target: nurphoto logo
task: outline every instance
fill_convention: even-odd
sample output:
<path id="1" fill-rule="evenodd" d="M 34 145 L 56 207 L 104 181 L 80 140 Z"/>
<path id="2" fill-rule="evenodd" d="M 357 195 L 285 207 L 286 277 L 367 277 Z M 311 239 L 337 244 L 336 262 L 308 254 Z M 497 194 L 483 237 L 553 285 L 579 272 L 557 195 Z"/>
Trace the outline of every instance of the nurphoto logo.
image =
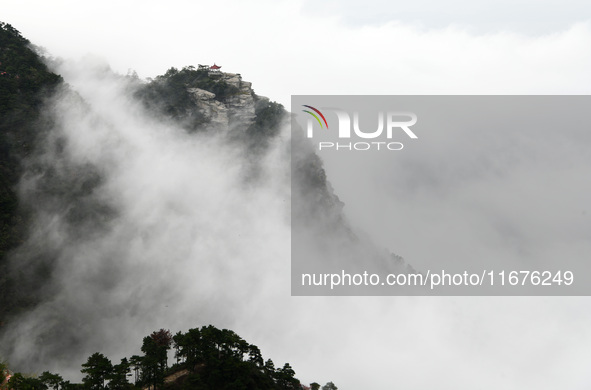
<path id="1" fill-rule="evenodd" d="M 418 139 L 417 135 L 409 128 L 417 123 L 417 115 L 412 112 L 389 111 L 385 113 L 381 111 L 377 113 L 377 129 L 364 127 L 360 126 L 360 114 L 356 110 L 351 113 L 341 109 L 322 109 L 326 112 L 333 114 L 328 117 L 336 120 L 337 132 L 329 135 L 338 137 L 337 142 L 325 141 L 318 142 L 318 150 L 332 149 L 337 150 L 356 150 L 360 151 L 367 150 L 402 150 L 404 146 L 402 142 L 392 141 L 393 137 L 397 136 L 403 133 L 411 139 Z M 314 138 L 314 127 L 320 127 L 321 131 L 329 131 L 329 123 L 322 111 L 310 105 L 301 105 L 307 109 L 301 110 L 310 115 L 307 122 L 307 138 Z M 350 140 L 354 138 L 375 141 L 339 142 L 341 140 Z M 368 121 L 376 118 L 365 117 L 361 119 Z"/>

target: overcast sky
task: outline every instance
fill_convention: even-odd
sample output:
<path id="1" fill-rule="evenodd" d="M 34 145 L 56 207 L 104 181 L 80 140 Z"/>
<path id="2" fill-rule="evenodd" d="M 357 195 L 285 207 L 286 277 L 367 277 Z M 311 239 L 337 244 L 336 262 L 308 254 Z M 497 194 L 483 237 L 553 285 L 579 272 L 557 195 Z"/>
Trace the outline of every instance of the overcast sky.
<path id="1" fill-rule="evenodd" d="M 129 1 L 42 1 L 10 0 L 1 4 L 0 17 L 54 56 L 77 59 L 88 54 L 108 64 L 117 72 L 137 71 L 140 77 L 153 77 L 174 66 L 218 63 L 224 71 L 241 73 L 246 80 L 251 81 L 256 92 L 288 106 L 291 94 L 587 94 L 591 92 L 591 5 L 582 1 L 456 1 L 444 3 L 432 0 L 398 2 L 378 1 Z M 289 361 L 303 381 L 334 381 L 342 389 L 392 389 L 396 383 L 406 389 L 525 389 L 589 389 L 591 358 L 591 313 L 587 298 L 360 298 L 289 298 L 289 284 L 272 275 L 262 284 L 267 289 L 264 304 L 245 302 L 244 291 L 224 291 L 217 306 L 204 309 L 200 320 L 236 327 L 235 331 L 261 347 L 264 353 L 280 362 Z M 174 144 L 184 153 L 161 153 L 175 161 L 179 182 L 164 171 L 160 175 L 166 186 L 153 185 L 149 191 L 137 174 L 137 192 L 144 200 L 176 198 L 175 187 L 194 173 L 182 163 L 196 164 L 194 155 L 178 139 Z M 113 106 L 117 99 L 93 99 L 115 113 L 126 123 L 128 112 Z M 84 97 L 91 102 L 102 81 L 93 84 L 78 81 Z M 199 287 L 198 291 L 213 300 L 218 296 L 215 288 Z M 182 201 L 199 216 L 202 211 L 190 198 Z M 421 202 L 408 202 L 405 214 L 421 207 Z M 434 196 L 425 190 L 424 204 L 434 205 Z M 278 272 L 288 270 L 288 263 L 269 268 Z M 405 242 L 403 255 L 412 254 L 411 243 Z M 260 230 L 272 235 L 275 227 L 264 225 Z M 240 284 L 242 275 L 235 274 L 230 279 Z M 170 218 L 168 209 L 154 215 Z M 219 307 L 232 308 L 230 313 L 220 314 Z M 197 186 L 186 194 L 202 194 Z M 178 213 L 182 221 L 194 214 Z M 152 144 L 157 155 L 161 143 Z M 143 163 L 132 166 L 143 172 Z M 154 159 L 154 166 L 168 163 Z M 471 154 L 467 164 L 479 157 Z M 133 128 L 144 129 L 143 121 Z M 487 193 L 484 185 L 477 193 Z M 105 327 L 113 326 L 106 318 Z"/>
<path id="2" fill-rule="evenodd" d="M 290 94 L 510 93 L 588 93 L 591 33 L 589 24 L 590 4 L 583 1 L 477 1 L 458 0 L 449 2 L 425 0 L 408 2 L 378 0 L 360 1 L 274 1 L 269 0 L 243 1 L 232 0 L 199 2 L 183 0 L 157 1 L 84 1 L 66 0 L 50 1 L 9 0 L 3 3 L 1 15 L 33 42 L 46 48 L 52 55 L 70 58 L 91 54 L 102 58 L 118 71 L 136 70 L 141 77 L 152 77 L 165 72 L 168 67 L 218 63 L 224 71 L 241 73 L 246 80 L 252 81 L 256 92 L 288 105 Z"/>

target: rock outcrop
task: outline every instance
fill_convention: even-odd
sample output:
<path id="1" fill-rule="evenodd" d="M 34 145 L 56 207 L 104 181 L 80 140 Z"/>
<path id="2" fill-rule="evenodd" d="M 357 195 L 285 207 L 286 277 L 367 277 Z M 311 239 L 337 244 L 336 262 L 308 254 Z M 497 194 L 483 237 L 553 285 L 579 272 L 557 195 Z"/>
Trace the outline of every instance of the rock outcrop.
<path id="1" fill-rule="evenodd" d="M 212 92 L 197 88 L 189 88 L 187 89 L 192 95 L 199 113 L 210 126 L 221 129 L 223 128 L 238 131 L 243 131 L 253 124 L 256 116 L 255 111 L 255 99 L 269 99 L 256 96 L 252 88 L 252 83 L 243 80 L 240 74 L 216 72 L 215 79 L 217 83 L 225 83 L 231 88 L 232 92 L 227 96 L 221 99 Z"/>
<path id="2" fill-rule="evenodd" d="M 198 88 L 189 88 L 186 90 L 192 94 L 198 112 L 208 124 L 216 128 L 227 128 L 229 125 L 228 107 L 221 102 L 215 99 L 216 95 L 214 93 Z"/>

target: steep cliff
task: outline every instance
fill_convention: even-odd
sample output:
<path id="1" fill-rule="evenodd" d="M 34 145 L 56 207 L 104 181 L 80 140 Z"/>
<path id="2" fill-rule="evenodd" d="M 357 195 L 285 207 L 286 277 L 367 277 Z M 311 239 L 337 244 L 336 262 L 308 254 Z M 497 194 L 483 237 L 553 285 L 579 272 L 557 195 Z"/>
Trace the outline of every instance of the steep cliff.
<path id="1" fill-rule="evenodd" d="M 270 102 L 268 98 L 256 95 L 250 82 L 244 81 L 240 74 L 228 73 L 209 70 L 206 66 L 201 66 L 197 69 L 191 65 L 179 70 L 171 68 L 163 75 L 157 77 L 149 83 L 139 85 L 136 94 L 150 110 L 180 122 L 188 131 L 215 130 L 225 130 L 245 132 L 255 124 L 262 111 L 274 104 L 276 114 L 280 114 L 277 109 L 278 104 Z"/>
<path id="2" fill-rule="evenodd" d="M 0 93 L 4 99 L 2 146 L 11 157 L 10 165 L 0 161 L 8 177 L 6 211 L 2 218 L 8 243 L 0 254 L 0 353 L 20 370 L 33 371 L 67 367 L 100 348 L 108 348 L 115 356 L 135 347 L 128 341 L 139 327 L 157 327 L 162 319 L 176 321 L 180 329 L 198 322 L 249 318 L 250 308 L 239 302 L 247 295 L 250 302 L 263 302 L 276 287 L 279 274 L 287 284 L 289 269 L 291 185 L 304 195 L 295 210 L 300 221 L 312 224 L 313 231 L 324 229 L 339 239 L 356 243 L 356 238 L 343 217 L 340 203 L 327 181 L 320 159 L 308 148 L 295 156 L 295 182 L 290 180 L 291 139 L 287 113 L 281 105 L 259 95 L 238 75 L 189 66 L 182 69 L 170 68 L 165 74 L 146 81 L 114 74 L 107 66 L 55 65 L 68 84 L 60 83 L 61 77 L 46 70 L 41 59 L 22 41 L 16 41 L 8 56 L 19 73 L 0 85 L 9 91 Z M 20 50 L 32 56 L 39 68 L 28 76 L 27 69 L 13 54 Z M 28 95 L 21 95 L 27 84 L 11 89 L 14 84 L 45 79 L 50 89 L 40 88 Z M 22 215 L 19 210 L 28 210 L 15 231 L 14 218 Z M 20 103 L 31 105 L 25 111 Z M 389 265 L 392 259 L 382 256 Z"/>
<path id="3" fill-rule="evenodd" d="M 0 227 L 0 329 L 7 316 L 30 304 L 32 297 L 36 295 L 36 289 L 26 291 L 20 286 L 23 273 L 15 274 L 7 267 L 9 253 L 22 244 L 25 239 L 30 218 L 29 212 L 18 195 L 18 183 L 25 169 L 23 161 L 33 153 L 40 133 L 43 129 L 41 115 L 43 104 L 46 98 L 52 95 L 61 81 L 61 77 L 49 71 L 39 55 L 35 52 L 26 38 L 22 37 L 16 29 L 8 24 L 0 23 Z M 40 271 L 38 267 L 34 266 L 28 271 L 32 274 Z"/>
<path id="4" fill-rule="evenodd" d="M 195 103 L 195 108 L 209 124 L 214 126 L 219 129 L 229 129 L 243 131 L 247 129 L 255 122 L 256 114 L 255 108 L 257 100 L 268 101 L 268 99 L 255 95 L 250 82 L 243 81 L 240 74 L 226 73 L 219 72 L 219 73 L 211 73 L 210 77 L 219 83 L 228 85 L 233 92 L 229 95 L 225 96 L 223 100 L 216 100 L 216 94 L 200 88 L 188 86 L 188 90 L 193 96 Z"/>

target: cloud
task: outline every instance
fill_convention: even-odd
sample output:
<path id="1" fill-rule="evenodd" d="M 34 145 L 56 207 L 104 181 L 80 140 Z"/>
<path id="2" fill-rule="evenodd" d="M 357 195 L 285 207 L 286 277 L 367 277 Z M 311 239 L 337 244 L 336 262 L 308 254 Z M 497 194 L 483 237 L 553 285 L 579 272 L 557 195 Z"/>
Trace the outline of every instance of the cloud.
<path id="1" fill-rule="evenodd" d="M 45 46 L 53 55 L 76 59 L 89 52 L 103 56 L 115 70 L 124 73 L 130 68 L 137 70 L 141 77 L 153 77 L 171 67 L 217 62 L 226 70 L 239 73 L 253 82 L 259 94 L 268 96 L 288 106 L 290 94 L 589 94 L 589 68 L 591 57 L 588 51 L 591 35 L 588 22 L 576 18 L 562 28 L 546 29 L 537 34 L 527 35 L 498 26 L 483 32 L 472 32 L 469 28 L 451 24 L 418 26 L 403 19 L 392 19 L 387 22 L 353 26 L 344 23 L 340 13 L 320 7 L 318 12 L 313 12 L 309 3 L 260 1 L 253 5 L 230 0 L 197 6 L 184 0 L 173 0 L 164 7 L 153 2 L 128 2 L 124 4 L 63 2 L 58 5 L 32 2 L 27 8 L 11 7 L 4 16 L 36 44 Z M 537 7 L 549 15 L 553 14 L 552 8 Z M 530 19 L 521 14 L 523 23 Z"/>
<path id="2" fill-rule="evenodd" d="M 94 62 L 62 69 L 66 78 L 90 105 L 90 112 L 72 97 L 64 96 L 53 109 L 60 121 L 55 133 L 68 141 L 65 156 L 46 155 L 47 162 L 95 166 L 106 178 L 92 198 L 118 211 L 95 236 L 71 237 L 57 214 L 42 220 L 52 233 L 49 239 L 67 243 L 59 258 L 61 288 L 55 298 L 20 320 L 13 333 L 17 342 L 11 358 L 43 369 L 78 370 L 84 358 L 99 349 L 112 356 L 129 356 L 138 348 L 139 338 L 162 326 L 175 330 L 208 323 L 231 328 L 277 362 L 289 361 L 304 382 L 333 380 L 340 388 L 451 388 L 518 389 L 588 388 L 589 328 L 591 321 L 587 298 L 330 298 L 289 296 L 289 232 L 283 203 L 286 192 L 283 171 L 285 160 L 278 146 L 265 165 L 268 179 L 257 188 L 241 187 L 242 155 L 217 140 L 192 138 L 167 125 L 149 120 L 127 97 L 119 79 L 95 67 Z M 337 16 L 305 15 L 299 2 L 210 2 L 194 9 L 185 1 L 113 4 L 66 2 L 15 2 L 2 15 L 34 43 L 47 47 L 52 55 L 77 58 L 88 52 L 98 53 L 120 73 L 135 68 L 143 78 L 161 73 L 170 66 L 215 62 L 253 82 L 257 92 L 288 105 L 290 94 L 440 94 L 589 93 L 590 33 L 587 23 L 533 37 L 509 32 L 475 34 L 456 27 L 435 28 L 410 26 L 401 21 L 353 28 L 342 23 Z M 37 338 L 57 323 L 68 324 L 54 344 Z M 60 361 L 52 353 L 68 345 L 79 352 Z M 42 344 L 44 351 L 31 361 L 32 352 Z M 399 253 L 408 253 L 402 241 Z M 472 189 L 482 195 L 483 188 Z"/>
<path id="3" fill-rule="evenodd" d="M 37 219 L 33 239 L 22 248 L 20 257 L 53 248 L 55 255 L 53 291 L 40 306 L 13 323 L 3 342 L 12 363 L 21 369 L 72 368 L 71 375 L 92 349 L 122 356 L 134 353 L 142 336 L 159 327 L 178 330 L 210 323 L 234 324 L 234 318 L 242 318 L 253 303 L 241 299 L 246 295 L 257 303 L 268 279 L 262 276 L 288 270 L 289 220 L 286 154 L 270 154 L 259 170 L 260 183 L 253 185 L 246 177 L 252 163 L 246 151 L 227 141 L 222 134 L 189 134 L 148 114 L 130 96 L 129 81 L 112 73 L 102 63 L 87 59 L 79 63 L 64 65 L 59 71 L 76 92 L 66 90 L 51 102 L 49 116 L 54 125 L 48 135 L 44 152 L 31 164 L 36 167 L 24 182 L 24 194 L 36 211 Z M 90 189 L 73 199 L 70 182 L 94 173 L 100 177 Z M 47 193 L 47 184 L 55 188 Z M 280 157 L 284 164 L 273 162 Z"/>
<path id="4" fill-rule="evenodd" d="M 500 31 L 513 31 L 530 35 L 544 34 L 550 31 L 565 30 L 574 23 L 588 21 L 589 4 L 581 0 L 549 1 L 541 4 L 533 0 L 523 0 L 518 2 L 485 0 L 477 2 L 462 0 L 447 1 L 444 3 L 427 0 L 420 0 L 412 2 L 394 2 L 383 0 L 371 0 L 362 2 L 355 0 L 334 1 L 328 0 L 305 3 L 304 12 L 311 14 L 317 13 L 339 15 L 343 22 L 352 26 L 358 26 L 382 24 L 392 21 L 400 21 L 426 28 L 440 28 L 452 25 L 465 29 L 473 33 L 492 33 Z"/>

